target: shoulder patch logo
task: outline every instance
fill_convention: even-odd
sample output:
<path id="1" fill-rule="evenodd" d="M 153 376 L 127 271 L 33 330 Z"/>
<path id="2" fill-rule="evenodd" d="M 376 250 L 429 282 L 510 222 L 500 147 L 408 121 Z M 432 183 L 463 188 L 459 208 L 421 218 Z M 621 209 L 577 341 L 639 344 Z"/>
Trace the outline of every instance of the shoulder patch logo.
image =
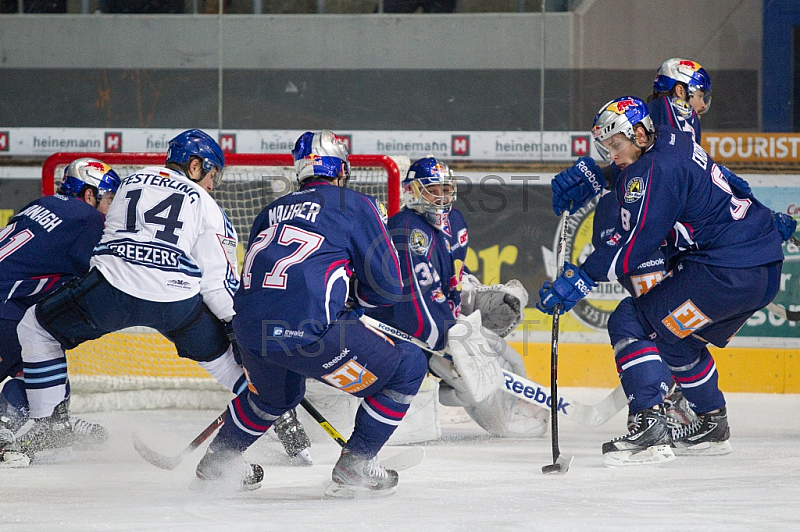
<path id="1" fill-rule="evenodd" d="M 645 188 L 644 180 L 640 177 L 633 177 L 626 185 L 626 189 L 624 197 L 624 201 L 627 203 L 632 203 L 637 201 L 643 197 Z"/>
<path id="2" fill-rule="evenodd" d="M 413 229 L 409 236 L 409 247 L 416 255 L 426 255 L 430 246 L 430 241 L 427 234 L 425 234 L 421 229 Z"/>

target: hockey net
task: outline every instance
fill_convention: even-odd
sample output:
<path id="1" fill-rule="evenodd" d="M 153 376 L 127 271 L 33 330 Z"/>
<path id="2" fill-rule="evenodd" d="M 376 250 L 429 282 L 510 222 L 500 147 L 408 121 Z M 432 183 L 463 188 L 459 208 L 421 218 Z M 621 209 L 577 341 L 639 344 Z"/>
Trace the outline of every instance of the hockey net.
<path id="1" fill-rule="evenodd" d="M 164 408 L 218 408 L 232 396 L 193 361 L 179 358 L 173 344 L 155 330 L 142 327 L 136 327 L 109 334 L 67 352 L 72 396 L 71 410 L 76 412 L 102 410 Z M 211 194 L 225 211 L 236 229 L 239 240 L 239 265 L 241 269 L 246 244 L 252 222 L 262 209 L 275 199 L 294 190 L 296 182 L 292 156 L 283 154 L 227 154 L 223 183 Z M 409 164 L 407 158 L 392 158 L 381 155 L 350 155 L 351 173 L 350 188 L 376 197 L 386 206 L 389 215 L 396 213 L 400 206 L 400 180 Z M 42 175 L 42 192 L 51 196 L 58 187 L 65 167 L 79 157 L 94 157 L 110 165 L 123 178 L 147 166 L 160 166 L 164 164 L 164 154 L 131 153 L 74 153 L 55 153 L 44 163 Z"/>

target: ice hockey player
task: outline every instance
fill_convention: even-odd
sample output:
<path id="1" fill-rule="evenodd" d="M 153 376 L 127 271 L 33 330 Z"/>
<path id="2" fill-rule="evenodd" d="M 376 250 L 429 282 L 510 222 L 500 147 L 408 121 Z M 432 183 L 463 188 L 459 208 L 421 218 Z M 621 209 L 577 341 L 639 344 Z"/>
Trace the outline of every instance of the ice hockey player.
<path id="1" fill-rule="evenodd" d="M 621 169 L 612 191 L 619 211 L 606 243 L 597 247 L 580 267 L 566 263 L 563 274 L 553 283 L 546 283 L 540 291 L 539 309 L 551 314 L 558 303 L 567 312 L 600 281 L 614 280 L 630 273 L 667 241 L 666 256 L 672 274 L 638 298 L 625 298 L 610 317 L 608 327 L 620 378 L 636 418 L 629 433 L 603 445 L 604 463 L 611 465 L 647 463 L 674 459 L 673 447 L 678 454 L 725 454 L 731 451 L 724 396 L 717 386 L 717 372 L 707 344 L 723 347 L 752 314 L 768 304 L 778 291 L 782 260 L 781 237 L 774 224 L 772 213 L 759 203 L 734 194 L 722 171 L 688 133 L 665 126 L 654 128 L 645 103 L 634 97 L 622 97 L 605 104 L 595 117 L 592 132 L 598 151 Z M 684 429 L 669 431 L 664 415 L 661 385 L 663 362 L 667 362 L 698 417 Z"/>
<path id="2" fill-rule="evenodd" d="M 474 276 L 467 272 L 464 264 L 468 247 L 468 229 L 462 213 L 454 206 L 457 196 L 457 184 L 451 170 L 431 155 L 416 161 L 411 165 L 403 182 L 403 209 L 389 219 L 388 226 L 399 255 L 404 282 L 404 296 L 398 305 L 366 309 L 369 316 L 418 338 L 436 352 L 449 347 L 453 360 L 428 354 L 430 370 L 444 380 L 440 384 L 440 401 L 447 406 L 461 406 L 483 428 L 494 435 L 516 437 L 539 437 L 547 430 L 548 411 L 510 396 L 495 388 L 478 392 L 485 397 L 475 397 L 464 380 L 474 378 L 474 373 L 492 370 L 470 363 L 482 358 L 484 365 L 501 367 L 523 376 L 527 374 L 521 356 L 502 339 L 521 322 L 528 295 L 519 281 L 513 280 L 505 284 L 485 286 Z M 485 355 L 481 349 L 464 349 L 467 343 L 475 344 L 489 341 Z M 462 313 L 473 321 L 462 318 L 452 337 L 448 334 L 457 323 Z"/>
<path id="3" fill-rule="evenodd" d="M 201 130 L 187 130 L 170 140 L 165 166 L 146 168 L 123 179 L 108 213 L 102 238 L 94 249 L 88 274 L 65 285 L 29 309 L 18 326 L 30 416 L 35 422 L 28 432 L 18 435 L 19 443 L 29 452 L 37 453 L 46 449 L 64 446 L 69 433 L 68 404 L 64 399 L 68 384 L 65 351 L 104 334 L 132 326 L 150 326 L 175 343 L 179 356 L 195 360 L 230 391 L 239 392 L 246 384 L 241 366 L 235 361 L 228 332 L 233 314 L 233 294 L 238 285 L 235 231 L 222 210 L 208 194 L 221 181 L 225 157 L 216 141 Z"/>
<path id="4" fill-rule="evenodd" d="M 71 162 L 65 169 L 57 194 L 40 198 L 27 205 L 0 232 L 0 354 L 0 383 L 8 377 L 0 392 L 0 467 L 24 466 L 30 464 L 30 459 L 14 441 L 14 434 L 28 421 L 28 405 L 22 374 L 21 348 L 17 336 L 17 326 L 28 308 L 70 280 L 88 273 L 92 250 L 102 236 L 105 216 L 120 182 L 120 178 L 112 168 L 98 159 L 82 158 Z M 76 444 L 100 444 L 107 439 L 106 428 L 72 416 L 69 421 L 71 432 L 67 439 Z M 68 392 L 62 399 L 68 400 Z"/>
<path id="5" fill-rule="evenodd" d="M 385 224 L 383 211 L 375 199 L 347 188 L 349 177 L 348 151 L 342 140 L 328 130 L 301 134 L 292 152 L 300 190 L 275 200 L 258 215 L 251 230 L 242 275 L 242 285 L 235 297 L 234 327 L 249 385 L 229 404 L 225 422 L 196 469 L 197 477 L 204 481 L 234 476 L 244 487 L 257 487 L 248 474 L 253 465 L 241 467 L 242 455 L 284 412 L 297 406 L 304 396 L 307 376 L 363 399 L 355 418 L 355 427 L 333 470 L 325 496 L 337 498 L 373 497 L 395 493 L 399 474 L 378 464 L 375 456 L 401 422 L 426 373 L 426 360 L 420 348 L 411 344 L 394 345 L 382 335 L 364 326 L 346 303 L 351 292 L 360 305 L 391 305 L 403 295 L 399 262 Z"/>
<path id="6" fill-rule="evenodd" d="M 697 144 L 701 142 L 700 116 L 708 112 L 711 102 L 711 80 L 704 68 L 695 61 L 679 58 L 665 60 L 658 70 L 653 85 L 653 92 L 648 98 L 647 108 L 654 126 L 669 126 L 689 132 Z M 570 206 L 573 213 L 597 193 L 594 189 L 602 189 L 594 214 L 593 247 L 604 245 L 606 237 L 614 235 L 605 231 L 614 226 L 618 208 L 614 195 L 607 195 L 614 185 L 619 168 L 613 164 L 601 169 L 591 157 L 581 157 L 574 166 L 556 175 L 552 183 L 554 212 L 559 215 Z M 667 274 L 667 266 L 663 250 L 659 250 L 630 274 L 617 279 L 633 297 L 637 297 L 649 289 Z M 695 421 L 696 417 L 666 363 L 663 367 L 666 416 L 671 428 L 676 429 Z M 749 196 L 751 191 L 748 183 L 722 165 L 718 164 L 734 193 L 743 198 Z M 796 222 L 783 213 L 774 213 L 775 223 L 784 240 L 788 240 L 796 226 Z M 635 413 L 631 412 L 629 418 L 632 422 Z"/>

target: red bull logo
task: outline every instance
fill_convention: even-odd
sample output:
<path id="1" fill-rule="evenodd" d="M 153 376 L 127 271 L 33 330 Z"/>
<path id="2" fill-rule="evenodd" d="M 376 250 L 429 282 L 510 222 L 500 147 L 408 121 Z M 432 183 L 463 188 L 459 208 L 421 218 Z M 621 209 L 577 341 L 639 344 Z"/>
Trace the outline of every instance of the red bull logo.
<path id="1" fill-rule="evenodd" d="M 693 61 L 689 60 L 682 60 L 678 62 L 678 67 L 684 67 L 696 72 L 697 71 L 701 68 L 703 68 L 699 64 Z"/>
<path id="2" fill-rule="evenodd" d="M 606 110 L 614 112 L 617 114 L 624 114 L 627 109 L 631 107 L 636 107 L 637 103 L 634 99 L 630 98 L 625 99 L 614 102 L 607 107 Z"/>

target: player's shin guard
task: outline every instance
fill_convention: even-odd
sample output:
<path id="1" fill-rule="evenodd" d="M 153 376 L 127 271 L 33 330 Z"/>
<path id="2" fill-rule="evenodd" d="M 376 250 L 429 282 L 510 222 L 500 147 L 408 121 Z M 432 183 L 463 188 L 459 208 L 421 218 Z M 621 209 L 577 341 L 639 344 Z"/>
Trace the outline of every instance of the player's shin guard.
<path id="1" fill-rule="evenodd" d="M 62 353 L 61 357 L 42 362 L 24 363 L 24 376 L 26 391 L 29 403 L 29 417 L 34 418 L 44 418 L 51 415 L 56 405 L 63 401 L 67 393 L 67 360 Z"/>
<path id="2" fill-rule="evenodd" d="M 695 361 L 690 364 L 679 367 L 671 366 L 676 382 L 680 385 L 684 395 L 691 405 L 693 410 L 699 414 L 710 412 L 725 407 L 724 397 L 718 386 L 718 375 L 714 360 L 708 348 L 704 346 Z"/>
<path id="3" fill-rule="evenodd" d="M 224 424 L 210 446 L 215 452 L 222 452 L 231 451 L 242 453 L 270 428 L 273 423 L 279 416 L 272 415 L 264 411 L 256 405 L 252 398 L 249 390 L 245 390 L 229 403 Z"/>
<path id="4" fill-rule="evenodd" d="M 614 346 L 616 363 L 621 383 L 629 400 L 629 412 L 638 412 L 662 403 L 663 399 L 662 391 L 663 369 L 663 362 L 654 343 L 646 340 L 638 340 L 628 339 L 620 342 Z"/>
<path id="5" fill-rule="evenodd" d="M 374 457 L 391 436 L 405 415 L 424 378 L 427 368 L 427 359 L 419 348 L 411 344 L 404 344 L 397 347 L 403 350 L 400 363 L 394 374 L 384 388 L 365 398 L 357 411 L 354 430 L 346 448 L 354 454 L 369 459 Z"/>

